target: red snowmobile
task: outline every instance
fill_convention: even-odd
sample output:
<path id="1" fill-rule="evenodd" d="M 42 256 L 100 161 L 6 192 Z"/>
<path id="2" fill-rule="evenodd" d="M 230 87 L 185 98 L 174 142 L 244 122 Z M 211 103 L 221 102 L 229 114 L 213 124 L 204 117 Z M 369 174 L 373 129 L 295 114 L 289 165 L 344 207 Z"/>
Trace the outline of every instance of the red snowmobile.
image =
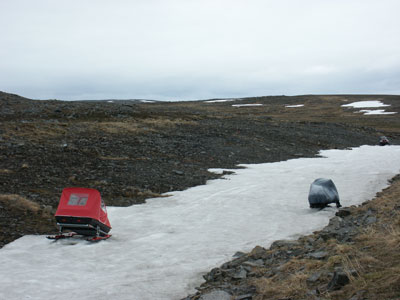
<path id="1" fill-rule="evenodd" d="M 107 216 L 107 210 L 99 192 L 95 189 L 83 188 L 64 188 L 62 193 L 58 207 L 55 216 L 59 230 L 59 235 L 49 236 L 46 238 L 57 240 L 59 239 L 72 237 L 76 235 L 86 236 L 88 241 L 97 241 L 106 239 L 110 237 L 109 231 L 111 230 L 111 226 Z M 65 230 L 69 231 L 66 233 L 63 231 Z"/>

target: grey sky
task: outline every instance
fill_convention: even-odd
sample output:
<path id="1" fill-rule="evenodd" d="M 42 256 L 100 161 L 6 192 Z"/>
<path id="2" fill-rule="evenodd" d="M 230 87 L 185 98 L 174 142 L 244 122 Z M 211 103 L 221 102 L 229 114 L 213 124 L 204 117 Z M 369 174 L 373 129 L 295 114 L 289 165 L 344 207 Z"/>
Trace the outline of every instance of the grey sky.
<path id="1" fill-rule="evenodd" d="M 400 0 L 279 0 L 125 0 L 0 0 L 0 90 L 33 98 L 82 99 L 137 98 L 175 100 L 286 94 L 335 93 L 373 93 L 400 94 Z"/>

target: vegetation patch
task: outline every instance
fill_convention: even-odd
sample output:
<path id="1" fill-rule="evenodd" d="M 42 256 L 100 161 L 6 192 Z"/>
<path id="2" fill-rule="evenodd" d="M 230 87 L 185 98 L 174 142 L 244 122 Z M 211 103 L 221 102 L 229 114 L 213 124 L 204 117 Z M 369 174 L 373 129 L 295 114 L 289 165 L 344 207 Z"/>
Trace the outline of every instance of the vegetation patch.
<path id="1" fill-rule="evenodd" d="M 32 201 L 18 195 L 6 195 L 2 194 L 4 195 L 0 195 L 0 201 L 1 205 L 10 208 L 8 209 L 13 209 L 26 212 L 26 211 L 36 213 L 40 210 L 40 205 L 35 202 Z"/>

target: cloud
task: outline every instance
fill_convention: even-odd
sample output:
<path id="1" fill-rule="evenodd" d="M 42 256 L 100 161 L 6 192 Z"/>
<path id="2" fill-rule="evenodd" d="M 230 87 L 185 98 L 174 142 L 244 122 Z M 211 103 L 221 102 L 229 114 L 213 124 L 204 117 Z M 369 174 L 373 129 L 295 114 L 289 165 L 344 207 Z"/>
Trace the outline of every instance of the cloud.
<path id="1" fill-rule="evenodd" d="M 313 93 L 343 93 L 355 91 L 373 93 L 398 90 L 398 72 L 400 61 L 400 20 L 397 16 L 400 3 L 394 0 L 375 1 L 371 0 L 327 1 L 315 0 L 297 1 L 293 0 L 273 1 L 150 0 L 124 1 L 89 0 L 85 1 L 16 0 L 0 2 L 0 32 L 2 39 L 0 70 L 0 89 L 36 98 L 63 98 L 67 99 L 98 98 L 139 98 L 176 99 L 212 97 L 239 97 L 255 95 Z"/>

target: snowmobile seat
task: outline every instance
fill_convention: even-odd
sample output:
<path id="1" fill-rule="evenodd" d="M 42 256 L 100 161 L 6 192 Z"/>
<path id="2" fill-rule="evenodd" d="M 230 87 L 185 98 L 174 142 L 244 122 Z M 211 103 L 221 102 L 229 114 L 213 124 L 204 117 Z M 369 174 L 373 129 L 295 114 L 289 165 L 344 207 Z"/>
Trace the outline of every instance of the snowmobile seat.
<path id="1" fill-rule="evenodd" d="M 379 145 L 382 146 L 388 145 L 390 144 L 388 138 L 385 136 L 381 136 L 379 141 Z"/>
<path id="2" fill-rule="evenodd" d="M 338 192 L 335 185 L 331 179 L 320 178 L 317 179 L 311 184 L 308 199 L 311 208 L 319 208 L 321 209 L 328 206 L 331 203 L 336 203 L 336 207 L 341 207 L 339 196 Z"/>

